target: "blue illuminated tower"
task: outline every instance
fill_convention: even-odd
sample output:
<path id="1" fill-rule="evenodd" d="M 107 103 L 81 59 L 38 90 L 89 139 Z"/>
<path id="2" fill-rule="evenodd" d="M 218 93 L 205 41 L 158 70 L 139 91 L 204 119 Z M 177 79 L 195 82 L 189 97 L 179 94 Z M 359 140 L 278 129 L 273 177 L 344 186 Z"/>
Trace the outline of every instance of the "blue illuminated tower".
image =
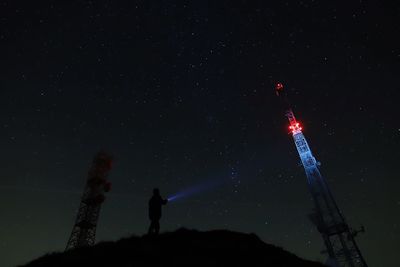
<path id="1" fill-rule="evenodd" d="M 329 188 L 318 167 L 318 163 L 312 153 L 303 133 L 300 124 L 296 119 L 292 110 L 283 91 L 283 85 L 279 82 L 276 86 L 276 94 L 285 100 L 286 108 L 286 116 L 289 121 L 289 129 L 291 133 L 307 177 L 308 184 L 315 206 L 314 212 L 309 216 L 321 234 L 325 244 L 328 257 L 327 264 L 333 267 L 366 267 L 367 265 L 354 239 L 358 232 L 364 231 L 364 229 L 357 231 L 352 230 L 346 222 L 344 217 L 338 207 Z"/>

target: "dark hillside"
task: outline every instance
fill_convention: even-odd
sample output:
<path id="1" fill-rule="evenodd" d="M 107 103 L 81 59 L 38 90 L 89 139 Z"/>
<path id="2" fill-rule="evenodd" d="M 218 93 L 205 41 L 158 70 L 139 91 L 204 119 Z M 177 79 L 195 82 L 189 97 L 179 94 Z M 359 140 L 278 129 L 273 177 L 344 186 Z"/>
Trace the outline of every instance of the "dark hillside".
<path id="1" fill-rule="evenodd" d="M 222 230 L 203 232 L 192 230 L 181 229 L 174 232 L 161 234 L 157 236 L 148 236 L 138 237 L 134 236 L 114 242 L 103 242 L 91 247 L 79 249 L 62 253 L 55 253 L 44 256 L 24 266 L 29 267 L 68 267 L 77 266 L 94 267 L 105 266 L 122 267 L 133 266 L 137 267 L 148 266 L 264 266 L 297 266 L 322 267 L 322 264 L 302 259 L 278 247 L 264 243 L 255 234 L 246 234 Z"/>

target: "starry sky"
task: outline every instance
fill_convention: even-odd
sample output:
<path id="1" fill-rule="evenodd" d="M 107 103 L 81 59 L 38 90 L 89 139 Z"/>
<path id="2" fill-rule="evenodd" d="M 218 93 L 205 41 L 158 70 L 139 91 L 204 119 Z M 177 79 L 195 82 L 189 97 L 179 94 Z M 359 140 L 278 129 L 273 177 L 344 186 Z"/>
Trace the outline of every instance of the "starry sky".
<path id="1" fill-rule="evenodd" d="M 24 263 L 47 252 L 63 250 L 70 235 L 89 167 L 95 152 L 105 149 L 114 155 L 115 160 L 109 177 L 113 187 L 102 207 L 96 240 L 114 240 L 134 234 L 143 235 L 148 228 L 147 202 L 155 185 L 165 197 L 188 188 L 210 184 L 217 185 L 164 207 L 161 231 L 174 230 L 182 226 L 201 230 L 222 229 L 256 233 L 266 242 L 275 244 L 308 259 L 323 261 L 321 237 L 307 217 L 313 206 L 302 167 L 290 135 L 282 107 L 274 94 L 274 83 L 281 81 L 290 95 L 294 111 L 315 156 L 322 163 L 321 170 L 349 224 L 355 228 L 365 225 L 366 233 L 357 236 L 358 244 L 369 266 L 397 267 L 400 238 L 400 182 L 398 172 L 400 133 L 398 114 L 400 55 L 400 8 L 394 1 L 226 1 L 0 1 L 0 201 L 0 266 L 11 266 Z"/>

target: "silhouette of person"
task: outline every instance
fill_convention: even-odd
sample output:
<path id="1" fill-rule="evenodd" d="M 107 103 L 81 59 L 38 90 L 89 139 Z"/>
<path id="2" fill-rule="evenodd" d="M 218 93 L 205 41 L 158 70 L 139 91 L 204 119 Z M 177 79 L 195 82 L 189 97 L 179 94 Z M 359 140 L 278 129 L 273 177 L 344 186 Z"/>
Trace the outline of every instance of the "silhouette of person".
<path id="1" fill-rule="evenodd" d="M 148 234 L 158 234 L 160 229 L 160 226 L 159 221 L 161 217 L 161 207 L 162 205 L 166 205 L 168 201 L 167 199 L 162 199 L 161 195 L 160 197 L 160 192 L 158 188 L 154 188 L 153 191 L 153 195 L 149 201 L 149 217 L 151 221 L 150 228 L 149 226 Z"/>

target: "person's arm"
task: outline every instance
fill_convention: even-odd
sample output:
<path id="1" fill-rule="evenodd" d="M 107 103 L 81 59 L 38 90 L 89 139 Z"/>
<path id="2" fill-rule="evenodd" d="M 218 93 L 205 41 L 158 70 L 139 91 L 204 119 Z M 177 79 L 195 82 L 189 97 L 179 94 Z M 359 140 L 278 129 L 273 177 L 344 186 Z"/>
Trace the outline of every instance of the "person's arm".
<path id="1" fill-rule="evenodd" d="M 162 204 L 165 205 L 168 203 L 168 199 L 164 199 L 163 201 L 162 199 Z"/>

